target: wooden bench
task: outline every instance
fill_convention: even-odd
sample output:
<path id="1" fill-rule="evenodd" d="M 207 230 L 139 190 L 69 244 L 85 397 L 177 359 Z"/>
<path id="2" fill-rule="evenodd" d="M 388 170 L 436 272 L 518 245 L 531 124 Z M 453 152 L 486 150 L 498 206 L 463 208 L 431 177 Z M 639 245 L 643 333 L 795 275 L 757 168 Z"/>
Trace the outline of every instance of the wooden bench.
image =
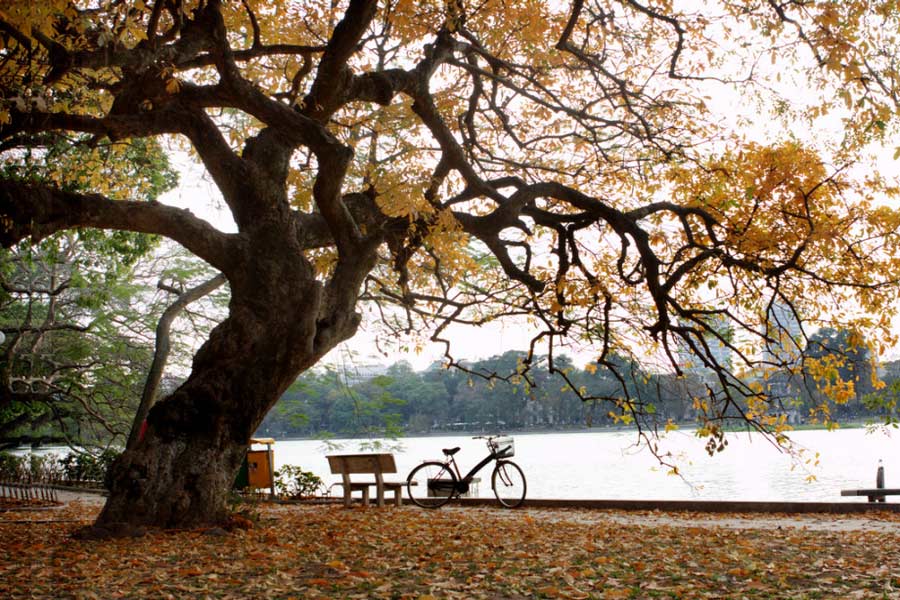
<path id="1" fill-rule="evenodd" d="M 900 495 L 900 489 L 896 488 L 872 488 L 868 489 L 857 489 L 841 490 L 841 496 L 867 496 L 869 502 L 885 502 L 885 496 L 890 495 Z"/>
<path id="2" fill-rule="evenodd" d="M 342 484 L 344 492 L 344 505 L 350 507 L 352 500 L 352 492 L 361 490 L 363 506 L 368 506 L 370 488 L 374 486 L 376 490 L 376 503 L 380 507 L 385 505 L 385 490 L 393 491 L 394 495 L 394 503 L 398 506 L 402 505 L 402 488 L 407 484 L 403 482 L 388 482 L 383 480 L 383 474 L 398 473 L 393 455 L 388 453 L 371 453 L 365 454 L 331 455 L 327 457 L 332 474 L 340 474 L 342 478 Z M 360 482 L 350 480 L 350 474 L 367 474 L 374 475 L 375 481 Z"/>

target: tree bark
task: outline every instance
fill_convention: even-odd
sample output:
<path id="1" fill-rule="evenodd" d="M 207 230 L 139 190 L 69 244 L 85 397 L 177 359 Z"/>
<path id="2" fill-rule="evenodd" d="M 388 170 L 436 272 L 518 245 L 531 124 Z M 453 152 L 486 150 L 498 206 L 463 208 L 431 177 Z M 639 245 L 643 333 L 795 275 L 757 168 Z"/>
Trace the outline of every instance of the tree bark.
<path id="1" fill-rule="evenodd" d="M 170 527 L 188 527 L 221 522 L 227 517 L 226 500 L 249 440 L 269 409 L 302 371 L 315 364 L 333 346 L 354 334 L 360 318 L 343 303 L 339 297 L 323 301 L 327 294 L 298 249 L 284 243 L 286 236 L 269 235 L 264 241 L 257 237 L 241 267 L 228 274 L 232 292 L 229 317 L 215 328 L 195 357 L 191 375 L 179 389 L 153 406 L 147 417 L 148 424 L 144 436 L 112 466 L 107 481 L 111 494 L 97 522 L 99 526 L 121 523 Z M 347 281 L 352 297 L 356 297 L 363 274 L 373 259 L 359 261 L 361 271 Z"/>
<path id="2" fill-rule="evenodd" d="M 282 306 L 273 306 L 270 318 L 246 319 L 247 310 L 238 310 L 217 328 L 196 359 L 191 376 L 176 392 L 156 404 L 148 414 L 148 426 L 142 439 L 126 452 L 114 466 L 107 481 L 111 494 L 98 523 L 122 522 L 181 527 L 220 522 L 226 517 L 225 500 L 252 434 L 266 413 L 299 372 L 313 362 L 311 355 L 296 349 L 309 339 L 310 333 L 278 316 L 290 313 Z"/>

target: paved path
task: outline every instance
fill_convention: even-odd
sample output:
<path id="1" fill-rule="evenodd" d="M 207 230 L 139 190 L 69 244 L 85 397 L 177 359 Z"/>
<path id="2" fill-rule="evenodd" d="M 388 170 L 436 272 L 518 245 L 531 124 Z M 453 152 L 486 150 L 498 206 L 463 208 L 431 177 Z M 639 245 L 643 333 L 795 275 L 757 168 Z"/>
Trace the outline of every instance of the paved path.
<path id="1" fill-rule="evenodd" d="M 67 504 L 78 502 L 89 505 L 104 506 L 107 497 L 101 493 L 85 492 L 80 492 L 57 489 L 56 493 L 58 501 Z"/>
<path id="2" fill-rule="evenodd" d="M 691 528 L 761 529 L 771 530 L 793 528 L 812 531 L 872 531 L 896 533 L 900 534 L 900 517 L 895 513 L 872 512 L 865 515 L 803 514 L 719 513 L 715 514 L 651 511 L 620 511 L 616 510 L 531 508 L 505 512 L 511 518 L 521 518 L 525 515 L 536 520 L 550 520 L 576 522 L 593 525 L 608 523 L 630 526 L 655 527 L 665 526 Z M 467 510 L 464 508 L 454 508 L 454 510 Z"/>

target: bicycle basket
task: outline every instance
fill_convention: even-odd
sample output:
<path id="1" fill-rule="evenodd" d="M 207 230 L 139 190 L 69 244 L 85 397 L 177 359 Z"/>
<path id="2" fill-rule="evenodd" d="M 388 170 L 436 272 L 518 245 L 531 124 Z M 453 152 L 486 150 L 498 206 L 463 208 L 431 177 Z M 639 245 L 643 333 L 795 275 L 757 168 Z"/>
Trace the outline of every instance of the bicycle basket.
<path id="1" fill-rule="evenodd" d="M 496 458 L 508 458 L 514 456 L 515 453 L 514 448 L 514 441 L 512 437 L 504 437 L 500 438 L 497 438 L 492 441 L 494 450 L 494 454 Z"/>

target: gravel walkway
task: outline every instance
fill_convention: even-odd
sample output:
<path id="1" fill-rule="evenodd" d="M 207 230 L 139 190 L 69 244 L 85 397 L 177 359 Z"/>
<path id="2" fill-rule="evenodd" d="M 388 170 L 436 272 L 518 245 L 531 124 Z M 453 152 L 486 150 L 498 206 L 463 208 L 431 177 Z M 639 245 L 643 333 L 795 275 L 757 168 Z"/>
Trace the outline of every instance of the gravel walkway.
<path id="1" fill-rule="evenodd" d="M 105 495 L 99 492 L 88 492 L 61 490 L 57 488 L 56 493 L 58 501 L 68 504 L 75 502 L 79 502 L 83 504 L 102 507 L 105 503 L 106 499 Z"/>
<path id="2" fill-rule="evenodd" d="M 630 526 L 659 527 L 748 529 L 773 530 L 791 528 L 813 531 L 847 532 L 854 531 L 868 531 L 900 534 L 900 518 L 896 513 L 876 512 L 865 515 L 805 514 L 716 513 L 564 509 L 533 508 L 507 512 L 510 518 L 531 518 L 537 520 L 551 520 L 582 523 L 599 526 L 610 524 Z"/>

